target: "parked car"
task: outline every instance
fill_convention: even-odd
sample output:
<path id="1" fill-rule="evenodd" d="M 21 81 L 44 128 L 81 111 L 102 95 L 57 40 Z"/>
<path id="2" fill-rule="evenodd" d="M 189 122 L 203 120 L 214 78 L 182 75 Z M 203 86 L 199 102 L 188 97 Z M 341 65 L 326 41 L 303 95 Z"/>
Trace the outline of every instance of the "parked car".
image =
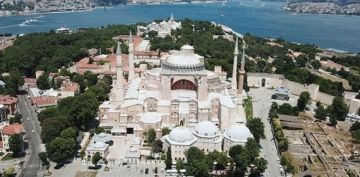
<path id="1" fill-rule="evenodd" d="M 145 170 L 145 174 L 148 174 L 149 173 L 149 169 L 147 167 Z"/>

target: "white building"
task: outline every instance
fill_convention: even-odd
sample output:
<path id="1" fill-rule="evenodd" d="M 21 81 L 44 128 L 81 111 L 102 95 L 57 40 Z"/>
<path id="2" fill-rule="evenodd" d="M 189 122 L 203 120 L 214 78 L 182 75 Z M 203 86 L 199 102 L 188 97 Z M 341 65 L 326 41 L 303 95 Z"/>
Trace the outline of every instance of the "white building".
<path id="1" fill-rule="evenodd" d="M 144 137 L 144 133 L 151 128 L 155 130 L 159 139 L 161 136 L 161 128 L 168 128 L 172 129 L 171 133 L 163 138 L 166 147 L 171 146 L 173 158 L 180 159 L 185 159 L 184 153 L 189 147 L 194 146 L 204 150 L 205 153 L 215 150 L 221 150 L 223 141 L 223 133 L 228 131 L 235 134 L 229 134 L 227 141 L 228 147 L 235 144 L 241 144 L 245 142 L 247 138 L 252 137 L 245 125 L 246 118 L 243 106 L 243 91 L 245 56 L 244 49 L 242 54 L 239 84 L 236 83 L 237 67 L 233 67 L 233 76 L 231 82 L 226 81 L 222 72 L 205 70 L 204 62 L 204 58 L 194 53 L 194 47 L 187 45 L 183 46 L 180 51 L 173 51 L 162 64 L 160 68 L 154 68 L 145 72 L 141 75 L 137 75 L 129 76 L 128 82 L 124 82 L 121 49 L 118 43 L 117 54 L 117 77 L 111 92 L 110 100 L 101 104 L 99 108 L 99 114 L 100 126 L 111 131 L 113 135 L 120 136 L 118 135 L 126 136 L 129 134 L 133 134 L 138 137 Z M 237 62 L 239 53 L 237 41 L 234 53 L 234 66 L 237 66 Z M 129 73 L 133 72 L 135 66 L 130 63 L 132 60 L 130 56 L 129 60 Z M 227 128 L 235 125 L 242 127 L 238 131 Z M 130 48 L 129 53 L 131 57 L 131 46 L 131 40 L 129 43 Z"/>
<path id="2" fill-rule="evenodd" d="M 176 22 L 174 19 L 173 14 L 171 14 L 170 20 L 166 21 L 165 20 L 159 23 L 153 22 L 146 26 L 137 26 L 138 35 L 142 35 L 143 33 L 147 33 L 151 31 L 155 31 L 158 32 L 158 36 L 163 38 L 167 36 L 167 35 L 171 35 L 171 30 L 181 29 L 181 22 Z"/>
<path id="3" fill-rule="evenodd" d="M 109 145 L 103 142 L 96 142 L 92 141 L 88 146 L 86 149 L 86 157 L 89 159 L 91 159 L 94 154 L 95 156 L 95 153 L 99 152 L 101 157 L 106 158 L 109 153 Z"/>

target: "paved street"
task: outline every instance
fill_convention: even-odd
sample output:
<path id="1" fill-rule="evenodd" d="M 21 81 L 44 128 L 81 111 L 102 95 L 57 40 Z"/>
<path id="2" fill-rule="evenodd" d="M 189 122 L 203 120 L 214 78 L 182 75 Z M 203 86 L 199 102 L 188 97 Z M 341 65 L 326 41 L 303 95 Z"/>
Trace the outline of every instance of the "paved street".
<path id="1" fill-rule="evenodd" d="M 37 176 L 40 170 L 40 160 L 38 156 L 39 151 L 40 153 L 41 143 L 41 139 L 39 133 L 39 132 L 35 123 L 37 122 L 35 113 L 34 113 L 30 104 L 27 99 L 27 95 L 21 95 L 20 94 L 19 99 L 18 107 L 23 117 L 23 125 L 25 129 L 27 138 L 29 143 L 29 147 L 30 153 L 29 157 L 26 157 L 26 161 L 24 165 L 22 174 L 20 174 L 21 176 L 28 177 L 33 177 Z M 36 132 L 31 132 L 34 130 Z"/>
<path id="2" fill-rule="evenodd" d="M 266 139 L 264 139 L 260 141 L 260 145 L 262 146 L 261 152 L 261 156 L 265 158 L 268 162 L 268 166 L 264 174 L 265 177 L 279 177 L 281 176 L 280 171 L 279 165 L 280 165 L 278 161 L 279 157 L 276 149 L 274 141 L 272 140 L 274 137 L 271 131 L 271 127 L 270 123 L 268 119 L 268 113 L 270 109 L 272 103 L 271 100 L 271 95 L 274 91 L 264 88 L 260 88 L 256 89 L 251 89 L 250 92 L 249 92 L 253 99 L 253 111 L 254 117 L 258 117 L 262 119 L 263 122 L 265 127 L 265 131 Z"/>

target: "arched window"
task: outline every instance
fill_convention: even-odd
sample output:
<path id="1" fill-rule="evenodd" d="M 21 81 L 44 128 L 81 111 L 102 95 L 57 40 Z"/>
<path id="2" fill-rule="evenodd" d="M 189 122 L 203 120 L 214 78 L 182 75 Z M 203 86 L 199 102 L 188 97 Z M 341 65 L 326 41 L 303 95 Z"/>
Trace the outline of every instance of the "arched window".
<path id="1" fill-rule="evenodd" d="M 192 90 L 196 91 L 197 90 L 197 86 L 192 82 L 188 80 L 180 80 L 176 81 L 176 82 L 172 84 L 171 88 L 172 90 L 181 89 Z"/>

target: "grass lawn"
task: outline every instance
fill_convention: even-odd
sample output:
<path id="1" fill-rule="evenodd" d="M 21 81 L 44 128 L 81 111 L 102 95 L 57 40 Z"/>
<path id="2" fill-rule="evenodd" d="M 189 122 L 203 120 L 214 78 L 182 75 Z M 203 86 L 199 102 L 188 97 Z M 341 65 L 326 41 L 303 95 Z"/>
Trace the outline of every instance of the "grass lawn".
<path id="1" fill-rule="evenodd" d="M 11 153 L 9 153 L 5 155 L 1 160 L 3 161 L 15 159 L 13 158 Z"/>
<path id="2" fill-rule="evenodd" d="M 245 106 L 244 106 L 247 120 L 248 119 L 252 119 L 253 117 L 253 112 L 252 99 L 253 98 L 249 97 L 245 100 Z"/>

